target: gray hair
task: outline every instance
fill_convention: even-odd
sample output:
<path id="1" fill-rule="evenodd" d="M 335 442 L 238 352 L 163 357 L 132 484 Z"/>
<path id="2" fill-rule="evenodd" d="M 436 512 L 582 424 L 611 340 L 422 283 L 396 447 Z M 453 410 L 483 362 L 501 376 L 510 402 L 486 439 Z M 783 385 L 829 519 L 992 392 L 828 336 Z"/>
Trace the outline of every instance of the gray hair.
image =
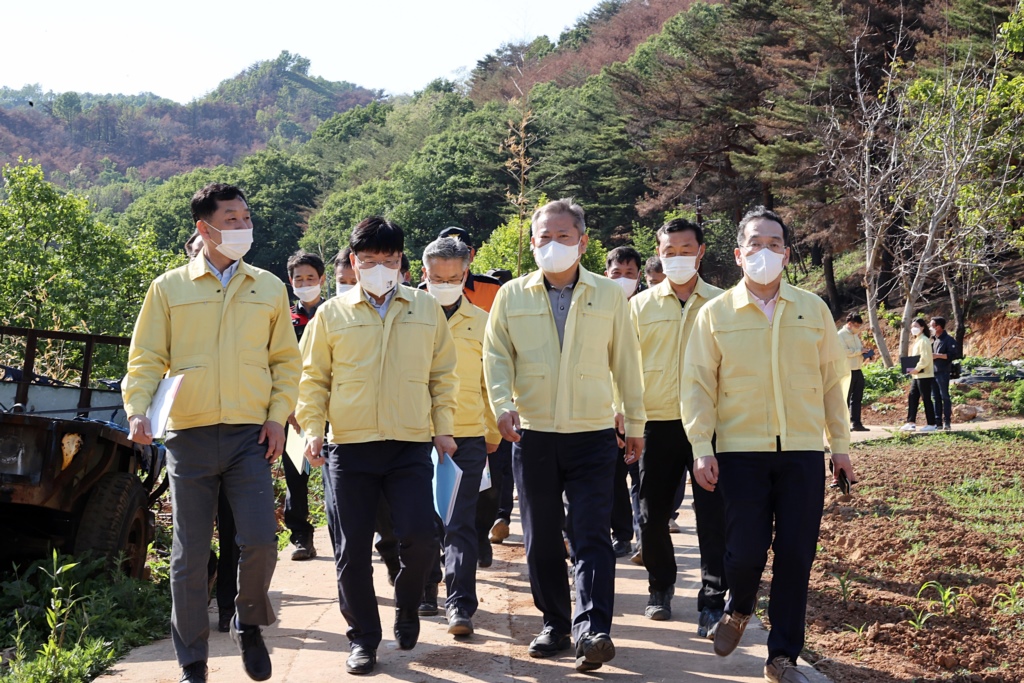
<path id="1" fill-rule="evenodd" d="M 468 268 L 471 260 L 471 252 L 470 247 L 463 242 L 455 238 L 449 237 L 442 237 L 428 244 L 423 253 L 422 261 L 425 267 L 431 259 L 452 260 L 458 260 L 462 261 L 463 268 Z"/>
<path id="2" fill-rule="evenodd" d="M 551 214 L 556 214 L 569 215 L 573 217 L 575 225 L 581 236 L 587 232 L 584 209 L 580 205 L 576 204 L 573 198 L 563 198 L 558 200 L 552 201 L 538 208 L 533 214 L 531 220 L 531 235 L 534 231 L 534 227 L 540 219 Z"/>

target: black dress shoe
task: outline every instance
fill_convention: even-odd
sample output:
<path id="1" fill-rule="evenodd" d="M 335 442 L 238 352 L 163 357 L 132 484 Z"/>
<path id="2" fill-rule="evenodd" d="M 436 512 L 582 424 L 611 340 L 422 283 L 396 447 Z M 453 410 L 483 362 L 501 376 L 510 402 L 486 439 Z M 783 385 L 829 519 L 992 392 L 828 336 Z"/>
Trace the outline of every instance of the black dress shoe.
<path id="1" fill-rule="evenodd" d="M 396 640 L 400 649 L 405 650 L 410 650 L 414 648 L 417 643 L 420 629 L 420 622 L 416 609 L 412 608 L 397 608 L 394 629 Z"/>
<path id="2" fill-rule="evenodd" d="M 489 544 L 479 544 L 478 565 L 481 568 L 488 568 L 492 566 L 493 560 L 493 552 Z"/>
<path id="3" fill-rule="evenodd" d="M 426 617 L 435 616 L 439 613 L 438 604 L 438 584 L 427 581 L 428 582 L 424 589 L 424 594 L 417 611 L 419 616 Z"/>
<path id="4" fill-rule="evenodd" d="M 230 631 L 231 622 L 233 621 L 235 614 L 234 610 L 220 610 L 218 620 L 218 631 L 222 633 L 226 633 Z"/>
<path id="5" fill-rule="evenodd" d="M 644 614 L 646 618 L 657 621 L 663 621 L 671 619 L 671 602 L 674 590 L 671 587 L 666 591 L 651 590 L 648 602 Z"/>
<path id="6" fill-rule="evenodd" d="M 552 627 L 545 627 L 542 631 L 530 644 L 528 651 L 529 656 L 535 658 L 543 658 L 555 655 L 559 652 L 567 650 L 571 647 L 571 640 L 569 635 L 555 631 Z"/>
<path id="7" fill-rule="evenodd" d="M 236 619 L 232 619 L 230 627 L 231 636 L 241 652 L 244 670 L 251 679 L 257 681 L 264 681 L 271 678 L 272 670 L 271 661 L 259 627 L 254 625 L 239 625 Z"/>
<path id="8" fill-rule="evenodd" d="M 352 645 L 350 655 L 346 661 L 346 670 L 349 674 L 358 675 L 368 674 L 372 672 L 375 666 L 376 660 L 376 650 L 361 645 L 356 644 Z"/>
<path id="9" fill-rule="evenodd" d="M 449 626 L 448 633 L 455 636 L 467 636 L 472 635 L 474 631 L 472 622 L 469 616 L 457 606 L 453 606 L 447 609 L 447 615 Z"/>
<path id="10" fill-rule="evenodd" d="M 207 683 L 207 664 L 203 661 L 198 661 L 187 665 L 182 668 L 182 674 L 179 683 Z"/>
<path id="11" fill-rule="evenodd" d="M 601 667 L 603 663 L 607 662 L 614 658 L 615 654 L 614 646 L 608 634 L 591 632 L 585 635 L 576 643 L 576 660 L 575 667 L 578 672 L 586 672 L 595 670 Z"/>

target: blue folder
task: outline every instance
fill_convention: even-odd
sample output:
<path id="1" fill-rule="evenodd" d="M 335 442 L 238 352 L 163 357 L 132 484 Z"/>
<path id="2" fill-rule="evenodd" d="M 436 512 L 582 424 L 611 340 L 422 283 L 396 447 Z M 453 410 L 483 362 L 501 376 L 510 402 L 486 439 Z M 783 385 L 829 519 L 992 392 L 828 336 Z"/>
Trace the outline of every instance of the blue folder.
<path id="1" fill-rule="evenodd" d="M 450 456 L 446 456 L 440 463 L 436 449 L 432 449 L 431 456 L 434 466 L 433 488 L 435 509 L 446 526 L 450 523 L 463 474 L 461 469 Z"/>

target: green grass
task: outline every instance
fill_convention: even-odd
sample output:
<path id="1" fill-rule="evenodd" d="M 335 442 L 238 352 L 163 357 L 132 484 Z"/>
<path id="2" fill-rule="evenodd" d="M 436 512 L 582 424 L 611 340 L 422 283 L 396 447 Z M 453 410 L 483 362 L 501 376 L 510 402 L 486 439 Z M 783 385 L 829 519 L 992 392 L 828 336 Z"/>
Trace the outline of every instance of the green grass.
<path id="1" fill-rule="evenodd" d="M 987 477 L 963 480 L 940 491 L 939 495 L 958 512 L 967 526 L 984 534 L 1008 539 L 1021 538 L 1024 534 L 1024 516 L 1020 515 L 1024 507 L 1024 483 L 1018 476 L 1008 480 Z"/>

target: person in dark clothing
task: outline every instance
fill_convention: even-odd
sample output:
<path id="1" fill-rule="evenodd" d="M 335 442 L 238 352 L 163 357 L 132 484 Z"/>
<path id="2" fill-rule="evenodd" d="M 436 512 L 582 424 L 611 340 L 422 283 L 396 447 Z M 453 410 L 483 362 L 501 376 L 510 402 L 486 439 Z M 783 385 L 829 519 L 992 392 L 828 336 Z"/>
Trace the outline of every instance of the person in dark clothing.
<path id="1" fill-rule="evenodd" d="M 951 405 L 949 387 L 954 361 L 960 358 L 959 349 L 955 340 L 946 331 L 946 320 L 941 317 L 932 317 L 929 326 L 934 337 L 932 342 L 934 375 L 932 386 L 932 393 L 935 405 L 935 423 L 937 427 L 941 417 L 942 427 L 945 431 L 951 430 Z"/>
<path id="2" fill-rule="evenodd" d="M 284 522 L 290 533 L 290 540 L 294 547 L 291 557 L 293 561 L 314 559 L 317 555 L 313 540 L 314 529 L 309 520 L 308 487 L 309 474 L 306 468 L 298 469 L 287 454 L 282 460 L 286 483 Z M 321 291 L 325 280 L 325 267 L 321 257 L 300 250 L 292 255 L 287 262 L 289 281 L 297 298 L 291 309 L 291 317 L 297 340 L 301 342 L 305 329 L 321 304 L 325 301 Z M 293 414 L 289 419 L 291 429 L 299 429 Z"/>

